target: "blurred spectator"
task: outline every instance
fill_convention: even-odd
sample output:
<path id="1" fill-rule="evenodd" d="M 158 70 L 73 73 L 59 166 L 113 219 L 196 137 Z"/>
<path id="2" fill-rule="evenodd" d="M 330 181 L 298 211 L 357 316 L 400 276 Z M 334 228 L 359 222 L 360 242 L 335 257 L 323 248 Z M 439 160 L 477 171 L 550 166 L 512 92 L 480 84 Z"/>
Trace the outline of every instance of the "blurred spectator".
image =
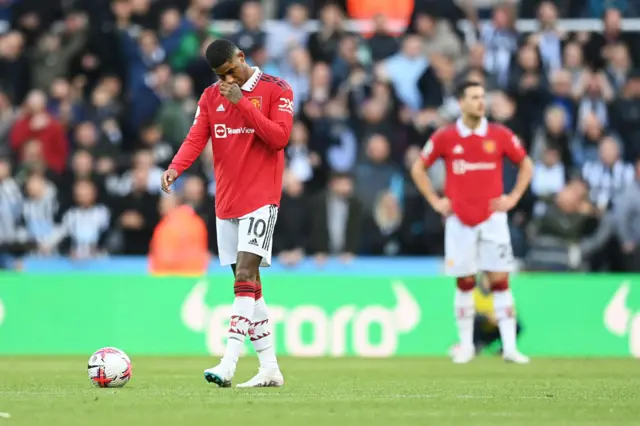
<path id="1" fill-rule="evenodd" d="M 506 87 L 509 81 L 509 72 L 512 54 L 515 54 L 518 45 L 517 40 L 518 36 L 514 28 L 514 23 L 513 10 L 508 6 L 498 6 L 493 11 L 492 21 L 481 28 L 480 33 L 480 41 L 485 47 L 486 51 L 484 56 L 485 68 L 490 74 L 495 75 L 501 87 Z"/>
<path id="2" fill-rule="evenodd" d="M 149 171 L 142 168 L 138 168 L 133 171 L 132 176 L 131 189 L 129 193 L 118 200 L 119 209 L 113 214 L 117 214 L 116 221 L 123 233 L 123 254 L 141 255 L 147 252 L 154 229 L 158 222 L 158 203 L 159 199 L 157 195 L 149 193 L 147 189 Z"/>
<path id="3" fill-rule="evenodd" d="M 140 148 L 147 150 L 152 154 L 154 164 L 164 169 L 169 166 L 174 154 L 177 150 L 174 149 L 170 143 L 166 142 L 163 138 L 162 128 L 157 124 L 151 123 L 141 128 L 140 137 L 141 144 Z"/>
<path id="4" fill-rule="evenodd" d="M 518 51 L 515 66 L 513 67 L 509 77 L 509 91 L 515 94 L 516 102 L 520 105 L 527 105 L 527 109 L 522 109 L 520 113 L 524 120 L 529 123 L 538 124 L 542 121 L 542 112 L 549 100 L 549 87 L 547 77 L 542 65 L 539 50 L 534 46 L 525 43 Z"/>
<path id="5" fill-rule="evenodd" d="M 440 54 L 445 56 L 455 62 L 461 59 L 462 49 L 460 41 L 450 27 L 448 22 L 444 20 L 439 20 L 431 14 L 425 13 L 419 13 L 416 18 L 415 23 L 415 28 L 416 34 L 422 38 L 423 44 L 422 53 L 426 58 L 430 58 L 434 54 Z"/>
<path id="6" fill-rule="evenodd" d="M 288 162 L 288 169 L 293 176 L 299 181 L 303 183 L 311 180 L 314 176 L 314 168 L 318 167 L 321 160 L 318 155 L 309 151 L 308 142 L 308 132 L 305 125 L 298 121 L 293 124 L 289 145 L 286 149 L 286 154 Z"/>
<path id="7" fill-rule="evenodd" d="M 193 95 L 193 87 L 192 82 L 188 76 L 184 75 L 178 75 L 173 78 L 172 97 L 164 102 L 158 111 L 156 118 L 156 122 L 161 128 L 163 133 L 167 139 L 174 147 L 178 147 L 183 141 L 186 136 L 193 121 L 197 105 L 197 101 Z"/>
<path id="8" fill-rule="evenodd" d="M 151 194 L 155 195 L 160 193 L 160 180 L 163 170 L 155 165 L 153 153 L 147 150 L 141 150 L 135 153 L 132 164 L 133 168 L 127 171 L 119 177 L 114 174 L 108 176 L 106 181 L 107 189 L 111 194 L 123 196 L 130 194 L 133 188 L 134 174 L 138 171 L 146 173 L 146 190 Z"/>
<path id="9" fill-rule="evenodd" d="M 274 239 L 274 252 L 278 253 L 279 259 L 284 265 L 294 265 L 301 261 L 307 252 L 308 240 L 307 236 L 309 233 L 311 219 L 314 214 L 309 207 L 309 201 L 304 192 L 304 184 L 292 173 L 287 173 L 284 178 L 283 192 L 280 209 L 278 215 L 279 216 Z"/>
<path id="10" fill-rule="evenodd" d="M 23 196 L 20 187 L 16 181 L 12 176 L 12 167 L 8 158 L 0 155 L 0 203 L 6 210 L 2 210 L 11 217 L 15 218 L 19 212 L 21 208 L 23 200 Z"/>
<path id="11" fill-rule="evenodd" d="M 310 54 L 314 62 L 320 62 L 331 63 L 336 55 L 340 41 L 346 34 L 344 27 L 344 18 L 342 10 L 336 5 L 332 3 L 327 3 L 322 9 L 320 18 L 321 26 L 319 31 L 310 35 L 307 46 Z"/>
<path id="12" fill-rule="evenodd" d="M 207 193 L 207 189 L 204 180 L 197 176 L 189 176 L 184 183 L 182 199 L 183 204 L 190 206 L 196 214 L 202 218 L 208 230 L 208 246 L 210 251 L 217 252 L 216 233 L 215 202 Z"/>
<path id="13" fill-rule="evenodd" d="M 374 23 L 374 31 L 372 36 L 368 40 L 368 46 L 371 53 L 371 58 L 374 63 L 384 60 L 396 53 L 398 49 L 399 45 L 397 40 L 394 36 L 390 34 L 387 28 L 387 18 L 384 14 L 378 13 L 373 17 Z"/>
<path id="14" fill-rule="evenodd" d="M 287 9 L 286 18 L 287 19 L 276 23 L 273 27 L 269 28 L 266 41 L 268 56 L 282 67 L 286 61 L 290 51 L 297 48 L 302 48 L 306 46 L 309 36 L 307 29 L 305 27 L 308 17 L 308 10 L 303 2 L 291 2 Z M 294 90 L 295 94 L 299 93 Z M 287 80 L 290 84 L 291 80 Z"/>
<path id="15" fill-rule="evenodd" d="M 546 146 L 540 160 L 535 163 L 536 166 L 534 175 L 531 184 L 531 191 L 537 198 L 546 199 L 558 193 L 565 186 L 566 176 L 565 168 L 561 161 L 560 153 L 558 148 L 553 146 Z"/>
<path id="16" fill-rule="evenodd" d="M 632 65 L 630 54 L 626 45 L 620 43 L 612 47 L 611 59 L 608 61 L 606 69 L 606 74 L 612 87 L 616 94 L 620 93 L 625 85 L 631 71 Z"/>
<path id="17" fill-rule="evenodd" d="M 179 204 L 179 200 L 173 194 L 161 198 L 159 212 L 162 218 L 160 222 L 153 233 L 149 250 L 149 267 L 152 274 L 165 274 L 203 276 L 207 269 L 209 260 L 207 237 L 207 231 L 204 221 L 194 211 L 191 207 Z"/>
<path id="18" fill-rule="evenodd" d="M 422 105 L 422 100 L 419 92 L 415 91 L 419 79 L 429 65 L 428 60 L 421 55 L 422 42 L 419 36 L 411 35 L 406 38 L 403 42 L 401 51 L 383 62 L 382 68 L 379 69 L 383 75 L 381 77 L 390 80 L 400 100 L 413 111 L 417 111 L 421 109 Z"/>
<path id="19" fill-rule="evenodd" d="M 31 71 L 29 61 L 24 49 L 25 40 L 23 34 L 17 31 L 13 31 L 0 37 L 0 88 L 7 94 L 14 105 L 21 104 L 30 89 Z"/>
<path id="20" fill-rule="evenodd" d="M 107 234 L 110 228 L 111 214 L 107 207 L 96 202 L 97 192 L 94 184 L 86 179 L 75 182 L 73 189 L 73 196 L 75 205 L 64 212 L 61 222 L 53 237 L 43 244 L 43 250 L 48 251 L 55 249 L 62 242 L 61 249 L 75 259 L 84 259 L 98 256 L 104 253 Z"/>
<path id="21" fill-rule="evenodd" d="M 621 95 L 613 104 L 612 109 L 612 116 L 613 126 L 619 133 L 624 143 L 624 160 L 628 162 L 633 162 L 640 157 L 640 126 L 637 125 L 640 123 L 640 71 L 635 71 L 629 74 L 629 78 L 626 82 L 622 90 Z"/>
<path id="22" fill-rule="evenodd" d="M 587 198 L 587 189 L 583 182 L 574 180 L 562 189 L 546 207 L 545 212 L 531 223 L 528 230 L 532 246 L 527 259 L 529 269 L 576 269 L 580 267 L 581 259 L 577 246 L 592 226 L 594 219 L 594 208 Z"/>
<path id="23" fill-rule="evenodd" d="M 0 92 L 0 156 L 9 154 L 8 147 L 8 135 L 18 115 L 17 109 L 13 105 L 5 92 Z"/>
<path id="24" fill-rule="evenodd" d="M 362 248 L 360 250 L 363 254 L 393 256 L 399 253 L 401 246 L 401 227 L 403 219 L 402 212 L 398 199 L 391 191 L 383 191 L 378 196 L 373 209 L 373 214 L 364 218 L 362 237 L 363 236 Z"/>
<path id="25" fill-rule="evenodd" d="M 294 114 L 298 114 L 303 100 L 306 100 L 309 96 L 310 75 L 312 68 L 312 64 L 310 56 L 307 50 L 301 47 L 295 47 L 288 51 L 288 63 L 282 69 L 281 75 L 290 85 L 294 94 Z"/>
<path id="26" fill-rule="evenodd" d="M 25 186 L 25 197 L 20 217 L 22 226 L 27 236 L 27 239 L 35 241 L 41 254 L 51 254 L 51 250 L 56 248 L 47 245 L 47 242 L 54 237 L 59 210 L 59 204 L 57 198 L 57 191 L 54 185 L 46 180 L 42 175 L 34 174 L 27 179 Z"/>
<path id="27" fill-rule="evenodd" d="M 376 201 L 381 194 L 386 191 L 391 190 L 402 182 L 401 173 L 398 167 L 390 161 L 389 157 L 390 151 L 389 141 L 382 135 L 374 134 L 368 140 L 366 146 L 365 159 L 357 165 L 355 172 L 355 194 L 361 205 L 365 215 L 369 215 L 373 214 Z"/>
<path id="28" fill-rule="evenodd" d="M 575 42 L 567 43 L 564 50 L 564 69 L 570 71 L 572 86 L 580 81 L 582 74 L 586 71 L 582 49 L 580 44 Z"/>
<path id="29" fill-rule="evenodd" d="M 40 142 L 44 160 L 48 168 L 57 173 L 61 173 L 64 169 L 66 165 L 66 161 L 69 150 L 68 142 L 63 129 L 59 122 L 54 119 L 50 114 L 46 112 L 46 95 L 40 91 L 33 91 L 26 100 L 20 117 L 15 123 L 10 134 L 11 148 L 20 158 L 24 158 L 24 147 L 27 142 L 32 140 L 36 140 Z"/>
<path id="30" fill-rule="evenodd" d="M 614 46 L 621 43 L 627 46 L 633 53 L 634 58 L 640 58 L 640 52 L 636 37 L 622 31 L 621 26 L 622 15 L 619 9 L 613 8 L 607 8 L 602 15 L 604 28 L 602 33 L 590 33 L 585 36 L 588 40 L 584 46 L 585 56 L 589 61 L 589 65 L 597 69 L 603 68 L 612 57 Z"/>
<path id="31" fill-rule="evenodd" d="M 620 201 L 616 207 L 616 221 L 618 238 L 621 243 L 624 256 L 625 268 L 627 272 L 640 272 L 640 159 L 635 163 L 635 181 L 621 194 Z"/>
<path id="32" fill-rule="evenodd" d="M 598 154 L 598 145 L 603 137 L 608 135 L 603 125 L 595 113 L 586 113 L 577 127 L 578 132 L 572 143 L 572 152 L 575 164 L 580 167 L 587 161 L 593 161 L 597 160 Z"/>
<path id="33" fill-rule="evenodd" d="M 558 25 L 558 10 L 555 3 L 551 1 L 542 1 L 539 6 L 538 11 L 538 21 L 540 25 L 540 30 L 530 37 L 530 41 L 539 49 L 542 62 L 544 67 L 547 72 L 552 72 L 562 67 L 562 60 L 563 44 L 567 34 Z"/>
<path id="34" fill-rule="evenodd" d="M 238 48 L 248 54 L 251 54 L 253 50 L 259 46 L 263 46 L 265 42 L 266 36 L 261 28 L 263 16 L 263 11 L 260 2 L 256 1 L 246 1 L 241 8 L 241 30 L 235 34 L 231 38 Z"/>
<path id="35" fill-rule="evenodd" d="M 577 117 L 579 125 L 586 115 L 595 114 L 599 121 L 604 127 L 608 127 L 610 123 L 609 116 L 608 107 L 614 96 L 614 92 L 604 73 L 584 72 L 574 89 L 574 97 L 579 100 Z"/>
<path id="36" fill-rule="evenodd" d="M 550 148 L 558 151 L 563 171 L 567 173 L 570 171 L 573 165 L 573 160 L 571 152 L 571 136 L 567 130 L 570 126 L 567 122 L 568 118 L 564 109 L 560 106 L 550 106 L 545 112 L 544 124 L 538 127 L 534 135 L 530 150 L 530 154 L 535 163 L 539 163 L 544 162 L 544 153 Z"/>
<path id="37" fill-rule="evenodd" d="M 340 255 L 341 259 L 346 262 L 350 261 L 357 252 L 360 241 L 362 216 L 362 211 L 360 203 L 353 195 L 353 180 L 349 175 L 336 173 L 331 177 L 327 191 L 320 193 L 311 203 L 311 211 L 315 212 L 312 216 L 310 234 L 310 251 L 315 257 L 317 262 L 321 264 L 325 262 L 327 255 Z"/>
<path id="38" fill-rule="evenodd" d="M 31 88 L 45 91 L 49 88 L 56 78 L 68 76 L 71 60 L 86 44 L 88 21 L 87 16 L 82 13 L 74 13 L 68 15 L 60 28 L 44 34 L 38 41 L 35 49 L 31 58 L 32 81 Z"/>
<path id="39" fill-rule="evenodd" d="M 564 112 L 564 128 L 563 130 L 568 132 L 576 127 L 576 103 L 573 97 L 573 84 L 571 72 L 566 69 L 560 69 L 552 72 L 550 78 L 550 88 L 551 92 L 550 105 L 560 107 Z"/>
<path id="40" fill-rule="evenodd" d="M 461 69 L 456 76 L 456 85 L 466 80 L 470 79 L 470 73 L 474 71 L 482 74 L 484 78 L 484 81 L 487 92 L 491 92 L 498 88 L 498 82 L 494 74 L 492 74 L 488 68 L 485 60 L 486 50 L 485 46 L 480 43 L 476 43 L 470 46 L 466 58 L 463 58 L 463 62 L 466 61 L 466 66 Z"/>
<path id="41" fill-rule="evenodd" d="M 634 170 L 632 165 L 623 162 L 620 156 L 620 149 L 618 143 L 610 137 L 606 137 L 600 142 L 599 149 L 599 159 L 596 161 L 587 161 L 582 168 L 582 177 L 587 183 L 589 187 L 589 195 L 592 202 L 600 212 L 606 212 L 611 206 L 615 204 L 622 193 L 633 181 L 634 177 Z"/>
<path id="42" fill-rule="evenodd" d="M 108 202 L 106 192 L 104 180 L 104 176 L 100 175 L 96 170 L 95 159 L 89 151 L 85 150 L 78 150 L 72 156 L 69 169 L 63 174 L 59 180 L 59 199 L 62 206 L 69 206 L 72 202 L 72 189 L 75 182 L 81 180 L 89 180 L 93 182 L 96 188 L 98 201 L 103 202 Z"/>

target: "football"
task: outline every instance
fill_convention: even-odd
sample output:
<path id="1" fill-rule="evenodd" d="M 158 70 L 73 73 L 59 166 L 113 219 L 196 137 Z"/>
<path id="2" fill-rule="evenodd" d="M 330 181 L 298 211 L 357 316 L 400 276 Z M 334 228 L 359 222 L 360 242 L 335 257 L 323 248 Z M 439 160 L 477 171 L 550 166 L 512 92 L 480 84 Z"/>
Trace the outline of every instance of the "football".
<path id="1" fill-rule="evenodd" d="M 105 388 L 119 388 L 124 386 L 130 380 L 132 371 L 130 358 L 122 351 L 116 348 L 110 347 L 105 347 L 95 352 L 90 358 L 88 362 L 88 375 L 90 380 L 96 387 Z"/>

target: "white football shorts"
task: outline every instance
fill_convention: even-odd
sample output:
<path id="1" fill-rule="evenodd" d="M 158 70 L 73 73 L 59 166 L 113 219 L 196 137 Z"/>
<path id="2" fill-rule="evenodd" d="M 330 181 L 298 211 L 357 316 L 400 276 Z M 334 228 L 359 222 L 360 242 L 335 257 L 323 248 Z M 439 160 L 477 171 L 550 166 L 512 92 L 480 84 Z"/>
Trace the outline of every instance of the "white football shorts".
<path id="1" fill-rule="evenodd" d="M 495 212 L 485 221 L 475 226 L 468 226 L 464 224 L 454 215 L 447 217 L 445 225 L 445 271 L 448 276 L 461 277 L 475 275 L 479 272 L 512 272 L 514 261 L 507 218 L 507 214 L 503 212 Z"/>
<path id="2" fill-rule="evenodd" d="M 224 219 L 216 218 L 217 242 L 220 262 L 223 266 L 235 264 L 238 252 L 249 252 L 262 257 L 261 266 L 271 266 L 273 238 L 278 211 L 278 207 L 274 205 L 266 205 L 253 212 L 236 219 Z"/>

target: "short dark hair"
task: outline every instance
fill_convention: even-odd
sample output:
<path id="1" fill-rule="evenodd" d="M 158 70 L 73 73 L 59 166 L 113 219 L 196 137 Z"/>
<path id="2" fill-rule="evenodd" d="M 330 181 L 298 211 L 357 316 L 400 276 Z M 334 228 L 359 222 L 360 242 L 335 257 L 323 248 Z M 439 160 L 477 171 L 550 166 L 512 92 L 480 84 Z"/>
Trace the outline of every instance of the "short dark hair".
<path id="1" fill-rule="evenodd" d="M 471 87 L 483 87 L 483 86 L 480 82 L 471 80 L 467 80 L 459 84 L 457 88 L 456 89 L 456 96 L 459 100 L 460 99 L 464 97 L 466 93 L 466 90 Z"/>
<path id="2" fill-rule="evenodd" d="M 225 39 L 218 39 L 209 44 L 206 50 L 206 58 L 211 70 L 219 67 L 225 63 L 230 61 L 234 55 L 238 50 L 237 46 L 229 40 Z"/>

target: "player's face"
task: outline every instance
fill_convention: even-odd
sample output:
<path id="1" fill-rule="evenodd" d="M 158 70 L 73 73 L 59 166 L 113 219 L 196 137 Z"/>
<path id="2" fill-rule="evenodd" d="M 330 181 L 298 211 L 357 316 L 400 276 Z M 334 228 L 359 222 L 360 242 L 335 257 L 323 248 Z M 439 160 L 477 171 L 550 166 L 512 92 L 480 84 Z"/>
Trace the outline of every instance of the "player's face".
<path id="1" fill-rule="evenodd" d="M 248 68 L 245 62 L 245 57 L 243 52 L 237 52 L 232 59 L 214 70 L 214 71 L 221 80 L 231 84 L 235 84 L 242 86 L 248 79 Z"/>
<path id="2" fill-rule="evenodd" d="M 463 114 L 477 118 L 482 118 L 485 114 L 485 92 L 484 87 L 478 86 L 467 87 L 464 97 L 460 101 L 460 107 Z"/>

